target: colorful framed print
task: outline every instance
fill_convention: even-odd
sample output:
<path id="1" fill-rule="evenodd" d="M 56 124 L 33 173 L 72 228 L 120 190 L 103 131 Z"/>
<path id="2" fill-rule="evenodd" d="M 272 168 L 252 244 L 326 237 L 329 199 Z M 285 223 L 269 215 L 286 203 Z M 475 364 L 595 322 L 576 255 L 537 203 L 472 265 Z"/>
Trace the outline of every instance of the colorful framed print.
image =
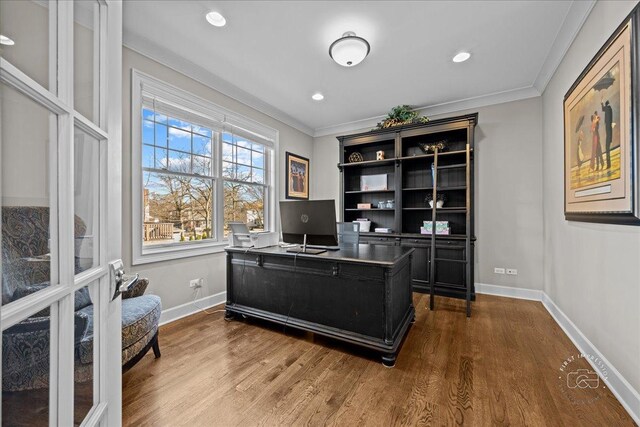
<path id="1" fill-rule="evenodd" d="M 637 169 L 638 161 L 638 93 L 638 59 L 637 55 L 638 41 L 638 9 L 637 7 L 605 44 L 587 66 L 566 94 L 564 100 L 564 161 L 565 219 L 575 221 L 633 224 L 639 224 Z"/>
<path id="2" fill-rule="evenodd" d="M 294 154 L 286 151 L 286 199 L 292 199 L 309 200 L 309 159 Z"/>

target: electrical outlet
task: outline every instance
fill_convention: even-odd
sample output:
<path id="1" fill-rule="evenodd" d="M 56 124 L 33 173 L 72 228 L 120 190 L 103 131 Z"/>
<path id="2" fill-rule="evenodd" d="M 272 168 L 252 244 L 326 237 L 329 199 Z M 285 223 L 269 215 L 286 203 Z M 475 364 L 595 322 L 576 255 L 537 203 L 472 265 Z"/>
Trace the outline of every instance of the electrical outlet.
<path id="1" fill-rule="evenodd" d="M 507 269 L 506 272 L 507 275 L 516 275 L 518 274 L 517 269 Z"/>
<path id="2" fill-rule="evenodd" d="M 194 289 L 199 288 L 201 288 L 203 285 L 204 279 L 202 278 L 198 278 L 196 279 L 190 280 L 189 285 L 189 287 Z"/>
<path id="3" fill-rule="evenodd" d="M 505 270 L 504 268 L 500 268 L 496 267 L 495 269 L 494 267 L 494 273 L 497 274 L 505 274 Z"/>

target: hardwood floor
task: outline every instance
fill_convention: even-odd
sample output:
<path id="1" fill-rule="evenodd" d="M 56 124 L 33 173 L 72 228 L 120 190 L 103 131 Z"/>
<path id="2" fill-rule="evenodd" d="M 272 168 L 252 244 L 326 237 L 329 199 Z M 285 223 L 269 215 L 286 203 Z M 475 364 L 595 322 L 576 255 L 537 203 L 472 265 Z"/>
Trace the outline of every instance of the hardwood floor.
<path id="1" fill-rule="evenodd" d="M 162 357 L 156 360 L 149 354 L 123 377 L 123 423 L 130 426 L 325 425 L 466 425 L 613 426 L 634 425 L 632 420 L 608 389 L 602 387 L 576 395 L 559 379 L 562 362 L 578 352 L 540 303 L 480 295 L 473 306 L 472 319 L 465 318 L 464 301 L 437 297 L 435 312 L 428 311 L 428 295 L 414 294 L 417 318 L 401 348 L 395 368 L 389 369 L 382 366 L 377 355 L 317 336 L 253 320 L 224 322 L 222 312 L 210 315 L 201 313 L 179 320 L 160 329 Z M 589 368 L 585 360 L 571 362 L 571 368 Z"/>

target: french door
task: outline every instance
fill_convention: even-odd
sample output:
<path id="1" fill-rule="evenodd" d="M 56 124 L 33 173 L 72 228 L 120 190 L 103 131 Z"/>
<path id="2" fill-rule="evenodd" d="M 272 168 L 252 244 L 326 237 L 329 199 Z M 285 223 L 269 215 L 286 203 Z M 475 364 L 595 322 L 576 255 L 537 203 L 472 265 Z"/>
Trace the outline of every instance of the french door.
<path id="1" fill-rule="evenodd" d="M 115 295 L 115 285 L 109 265 L 121 257 L 121 83 L 122 7 L 120 1 L 100 0 L 1 0 L 0 5 L 0 174 L 2 265 L 2 304 L 0 308 L 0 324 L 2 331 L 2 399 L 0 417 L 2 426 L 40 425 L 59 426 L 121 425 L 121 299 Z"/>

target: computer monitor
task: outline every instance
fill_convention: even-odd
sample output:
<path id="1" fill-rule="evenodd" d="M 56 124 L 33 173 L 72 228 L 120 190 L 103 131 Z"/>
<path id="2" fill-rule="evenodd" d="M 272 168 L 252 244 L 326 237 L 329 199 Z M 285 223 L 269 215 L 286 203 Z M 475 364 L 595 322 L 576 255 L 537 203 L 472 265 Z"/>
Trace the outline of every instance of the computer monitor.
<path id="1" fill-rule="evenodd" d="M 305 245 L 338 246 L 335 210 L 335 200 L 315 200 L 313 201 L 280 201 L 280 213 L 283 241 L 287 243 L 296 243 L 302 245 L 302 250 L 289 250 L 292 252 L 302 252 L 312 254 L 316 254 L 324 252 L 326 250 L 309 249 Z"/>

